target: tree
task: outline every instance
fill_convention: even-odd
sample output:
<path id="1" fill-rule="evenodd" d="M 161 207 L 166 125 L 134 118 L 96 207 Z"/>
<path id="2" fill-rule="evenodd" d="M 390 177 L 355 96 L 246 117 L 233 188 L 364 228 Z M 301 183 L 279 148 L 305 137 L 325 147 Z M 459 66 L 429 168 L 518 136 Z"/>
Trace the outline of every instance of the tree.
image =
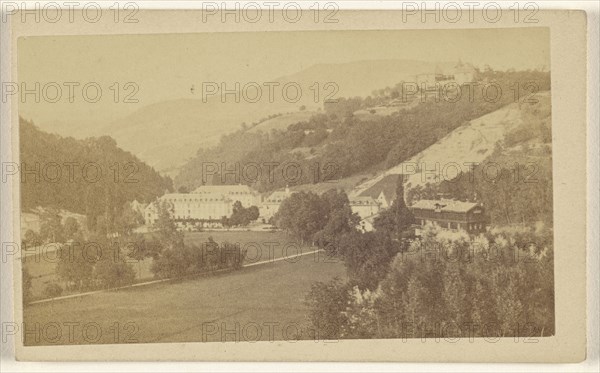
<path id="1" fill-rule="evenodd" d="M 231 218 L 221 218 L 221 222 L 225 228 L 225 226 L 247 226 L 251 222 L 257 220 L 259 216 L 259 209 L 255 206 L 251 206 L 245 209 L 240 201 L 236 201 L 233 206 Z"/>
<path id="2" fill-rule="evenodd" d="M 94 241 L 82 242 L 75 242 L 71 244 L 67 244 L 59 249 L 59 259 L 55 270 L 58 277 L 65 282 L 68 289 L 81 290 L 91 286 L 94 264 L 97 260 L 97 256 L 96 248 L 98 248 L 98 243 Z"/>
<path id="3" fill-rule="evenodd" d="M 323 229 L 315 234 L 314 239 L 318 246 L 324 248 L 331 255 L 337 255 L 340 240 L 345 234 L 356 231 L 360 218 L 357 214 L 353 213 L 349 204 L 349 200 L 345 192 L 332 189 L 323 194 L 321 198 L 327 207 L 327 213 L 326 217 L 327 221 Z"/>
<path id="4" fill-rule="evenodd" d="M 54 282 L 52 282 L 45 286 L 43 293 L 44 297 L 49 298 L 55 298 L 61 295 L 63 291 L 62 287 L 58 284 Z"/>
<path id="5" fill-rule="evenodd" d="M 142 275 L 141 270 L 141 263 L 144 259 L 149 258 L 157 258 L 160 252 L 160 248 L 157 243 L 153 240 L 148 240 L 141 234 L 134 234 L 126 238 L 130 241 L 127 244 L 129 251 L 127 254 L 129 258 L 137 260 L 138 264 L 138 272 L 140 279 Z"/>
<path id="6" fill-rule="evenodd" d="M 246 211 L 247 217 L 250 222 L 255 221 L 259 218 L 260 214 L 259 210 L 257 206 L 249 206 Z"/>
<path id="7" fill-rule="evenodd" d="M 312 285 L 311 289 L 306 297 L 305 302 L 309 309 L 309 313 L 308 317 L 314 329 L 318 335 L 314 338 L 335 339 L 342 336 L 342 332 L 348 324 L 348 320 L 344 312 L 350 300 L 349 290 L 349 286 L 342 282 L 340 278 L 336 277 L 330 283 L 317 282 Z"/>
<path id="8" fill-rule="evenodd" d="M 152 228 L 158 235 L 158 240 L 162 248 L 171 248 L 183 243 L 183 232 L 178 231 L 176 223 L 171 219 L 173 206 L 167 201 L 159 201 L 156 203 L 157 213 L 157 219 Z"/>
<path id="9" fill-rule="evenodd" d="M 130 284 L 134 282 L 135 274 L 133 267 L 120 256 L 117 257 L 114 256 L 110 257 L 104 257 L 95 264 L 95 278 L 103 288 L 113 288 Z"/>
<path id="10" fill-rule="evenodd" d="M 131 235 L 134 229 L 138 227 L 144 223 L 143 215 L 137 210 L 133 209 L 130 203 L 126 202 L 122 208 L 122 213 L 116 218 L 115 223 L 116 229 L 119 234 L 125 236 Z"/>
<path id="11" fill-rule="evenodd" d="M 222 226 L 226 228 L 228 228 L 232 226 L 232 224 L 230 218 L 226 217 L 227 216 L 222 216 L 220 221 Z"/>
<path id="12" fill-rule="evenodd" d="M 23 248 L 34 247 L 41 245 L 41 239 L 39 234 L 30 229 L 28 229 L 25 233 L 23 237 L 22 244 Z"/>
<path id="13" fill-rule="evenodd" d="M 40 235 L 43 241 L 55 242 L 59 243 L 64 242 L 64 232 L 63 227 L 61 223 L 61 217 L 57 209 L 52 208 L 48 208 L 42 212 L 40 218 L 41 222 L 40 231 Z"/>
<path id="14" fill-rule="evenodd" d="M 75 218 L 73 217 L 67 217 L 65 220 L 64 226 L 63 231 L 64 229 L 64 235 L 67 240 L 76 238 L 75 237 L 77 232 L 78 232 L 80 228 L 79 224 Z"/>
<path id="15" fill-rule="evenodd" d="M 374 220 L 374 226 L 376 230 L 388 234 L 393 240 L 401 240 L 409 235 L 410 228 L 414 221 L 414 217 L 404 201 L 404 194 L 403 177 L 399 176 L 397 181 L 396 196 L 390 208 L 380 213 Z"/>
<path id="16" fill-rule="evenodd" d="M 362 232 L 354 231 L 342 236 L 339 241 L 338 254 L 343 258 L 350 281 L 353 285 L 357 285 L 361 289 L 375 289 L 381 280 L 384 278 L 388 271 L 393 258 L 400 252 L 399 245 L 391 240 L 387 235 L 374 232 L 360 233 Z"/>
<path id="17" fill-rule="evenodd" d="M 327 217 L 328 207 L 319 196 L 311 192 L 298 192 L 293 194 L 282 202 L 275 216 L 276 225 L 288 231 L 300 239 L 304 242 L 312 239 L 315 233 L 319 231 L 325 226 Z"/>

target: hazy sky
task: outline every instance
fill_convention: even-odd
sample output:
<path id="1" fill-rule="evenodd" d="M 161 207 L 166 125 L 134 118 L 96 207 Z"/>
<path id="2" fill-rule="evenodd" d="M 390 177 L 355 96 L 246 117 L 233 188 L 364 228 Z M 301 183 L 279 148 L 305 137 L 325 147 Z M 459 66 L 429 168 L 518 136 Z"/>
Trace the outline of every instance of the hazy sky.
<path id="1" fill-rule="evenodd" d="M 20 113 L 37 121 L 91 120 L 101 112 L 105 119 L 120 117 L 142 106 L 134 104 L 115 104 L 104 95 L 115 95 L 108 87 L 114 82 L 136 82 L 141 89 L 136 96 L 145 104 L 176 98 L 198 98 L 189 95 L 191 86 L 199 87 L 203 81 L 269 81 L 281 76 L 294 73 L 318 63 L 339 63 L 363 60 L 390 59 L 405 59 L 431 61 L 455 61 L 459 59 L 481 67 L 486 64 L 498 69 L 526 69 L 550 66 L 549 32 L 546 28 L 504 29 L 387 31 L 340 31 L 224 33 L 35 37 L 21 38 L 18 45 L 18 68 L 19 80 L 32 84 L 39 81 L 42 85 L 48 82 L 98 82 L 103 89 L 103 99 L 94 105 L 80 101 L 70 105 L 66 98 L 67 87 L 64 88 L 65 97 L 58 103 L 33 103 L 31 98 L 20 108 Z"/>

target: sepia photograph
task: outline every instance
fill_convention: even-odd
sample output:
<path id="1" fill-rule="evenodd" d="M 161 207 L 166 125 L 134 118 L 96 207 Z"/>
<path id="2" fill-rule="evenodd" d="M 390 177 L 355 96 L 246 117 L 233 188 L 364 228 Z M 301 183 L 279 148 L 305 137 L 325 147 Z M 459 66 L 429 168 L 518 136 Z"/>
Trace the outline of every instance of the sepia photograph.
<path id="1" fill-rule="evenodd" d="M 12 162 L 2 162 L 2 178 L 12 180 L 13 243 L 3 244 L 3 258 L 13 263 L 15 322 L 2 326 L 2 336 L 15 336 L 26 359 L 59 360 L 50 352 L 70 347 L 69 360 L 117 359 L 172 360 L 415 361 L 415 348 L 425 355 L 430 347 L 482 351 L 422 360 L 497 361 L 511 358 L 493 349 L 512 349 L 515 361 L 542 361 L 541 347 L 558 346 L 568 332 L 578 341 L 548 360 L 580 361 L 585 358 L 585 306 L 585 277 L 586 171 L 575 162 L 585 162 L 585 107 L 575 103 L 563 76 L 586 77 L 584 73 L 558 57 L 556 37 L 563 42 L 576 34 L 554 33 L 546 21 L 537 25 L 388 28 L 382 12 L 381 27 L 350 26 L 340 9 L 324 7 L 310 19 L 310 26 L 272 28 L 227 27 L 233 17 L 244 25 L 250 13 L 237 13 L 229 20 L 212 8 L 196 13 L 196 20 L 221 24 L 212 30 L 172 32 L 157 23 L 156 32 L 95 32 L 90 24 L 83 32 L 15 33 L 13 67 L 16 80 L 2 83 L 2 101 L 12 101 Z M 141 12 L 125 7 L 113 15 L 123 31 L 128 21 L 157 17 L 161 11 Z M 324 30 L 316 21 L 338 20 L 342 25 Z M 146 351 L 146 355 L 127 355 L 129 346 Z M 578 14 L 556 13 L 574 24 Z M 285 351 L 279 355 L 261 353 L 270 347 Z"/>
<path id="2" fill-rule="evenodd" d="M 548 29 L 535 27 L 519 38 L 522 30 L 367 31 L 156 35 L 31 37 L 18 40 L 20 94 L 25 100 L 20 108 L 21 208 L 24 320 L 29 326 L 24 345 L 107 343 L 131 343 L 447 337 L 546 337 L 554 334 L 551 76 Z M 50 322 L 73 323 L 73 333 L 58 332 Z M 227 53 L 214 52 L 227 45 Z"/>

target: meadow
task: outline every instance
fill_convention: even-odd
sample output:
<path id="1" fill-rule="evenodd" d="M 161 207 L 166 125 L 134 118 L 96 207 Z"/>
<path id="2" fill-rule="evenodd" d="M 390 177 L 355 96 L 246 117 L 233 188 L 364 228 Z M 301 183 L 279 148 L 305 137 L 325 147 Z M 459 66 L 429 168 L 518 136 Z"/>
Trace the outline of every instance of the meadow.
<path id="1" fill-rule="evenodd" d="M 301 253 L 314 250 L 313 248 L 302 247 L 299 242 L 283 232 L 277 231 L 225 231 L 185 232 L 185 242 L 189 244 L 201 244 L 207 242 L 210 236 L 218 243 L 227 242 L 235 244 L 246 250 L 246 257 L 245 264 L 249 264 L 275 260 L 284 257 L 291 257 Z M 55 282 L 62 283 L 55 273 L 57 260 L 52 253 L 44 254 L 27 256 L 23 264 L 32 276 L 32 292 L 34 299 L 41 299 L 44 288 L 50 283 Z M 140 261 L 128 258 L 136 273 L 136 282 L 154 280 L 151 269 L 153 258 L 147 258 Z"/>
<path id="2" fill-rule="evenodd" d="M 317 281 L 327 282 L 336 276 L 346 278 L 343 263 L 326 260 L 323 255 L 309 254 L 297 258 L 243 268 L 237 271 L 189 279 L 165 282 L 113 291 L 107 291 L 85 296 L 29 305 L 24 308 L 23 329 L 28 330 L 23 336 L 25 345 L 93 344 L 120 343 L 193 342 L 237 341 L 286 341 L 319 339 L 320 331 L 314 329 L 306 318 L 307 310 L 304 300 L 313 283 Z"/>

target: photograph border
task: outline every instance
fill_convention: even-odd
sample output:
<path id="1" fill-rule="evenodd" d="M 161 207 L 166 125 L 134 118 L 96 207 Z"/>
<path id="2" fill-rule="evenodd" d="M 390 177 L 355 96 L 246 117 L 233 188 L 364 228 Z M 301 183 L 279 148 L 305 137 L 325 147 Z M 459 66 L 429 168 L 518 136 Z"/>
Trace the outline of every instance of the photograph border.
<path id="1" fill-rule="evenodd" d="M 555 253 L 556 336 L 543 338 L 536 344 L 517 343 L 510 337 L 493 344 L 477 339 L 472 343 L 464 340 L 457 343 L 413 340 L 344 340 L 333 342 L 302 341 L 298 342 L 214 343 L 166 343 L 131 345 L 96 345 L 24 347 L 20 338 L 15 339 L 18 360 L 120 360 L 257 361 L 344 361 L 497 362 L 580 362 L 586 357 L 586 213 L 586 166 L 586 115 L 586 14 L 582 11 L 539 11 L 540 22 L 534 25 L 515 24 L 507 20 L 491 24 L 477 20 L 471 24 L 458 24 L 459 28 L 516 27 L 550 27 L 551 51 L 552 107 L 555 247 L 569 248 Z M 423 24 L 419 22 L 400 22 L 401 16 L 395 11 L 341 11 L 339 24 L 316 24 L 312 22 L 251 24 L 205 24 L 198 22 L 196 11 L 144 10 L 139 12 L 144 24 L 132 26 L 119 24 L 104 30 L 107 34 L 173 32 L 211 32 L 274 31 L 322 29 L 351 30 L 450 28 L 449 24 Z M 20 36 L 31 35 L 74 34 L 97 34 L 102 25 L 74 24 L 34 25 L 13 23 L 10 38 L 12 50 L 12 78 L 16 82 L 16 41 Z M 13 270 L 15 323 L 22 323 L 20 279 L 20 262 L 14 262 Z M 13 237 L 19 237 L 19 183 L 12 183 L 13 197 Z M 18 110 L 11 110 L 12 160 L 18 159 Z M 12 109 L 18 107 L 18 102 L 13 98 Z"/>

